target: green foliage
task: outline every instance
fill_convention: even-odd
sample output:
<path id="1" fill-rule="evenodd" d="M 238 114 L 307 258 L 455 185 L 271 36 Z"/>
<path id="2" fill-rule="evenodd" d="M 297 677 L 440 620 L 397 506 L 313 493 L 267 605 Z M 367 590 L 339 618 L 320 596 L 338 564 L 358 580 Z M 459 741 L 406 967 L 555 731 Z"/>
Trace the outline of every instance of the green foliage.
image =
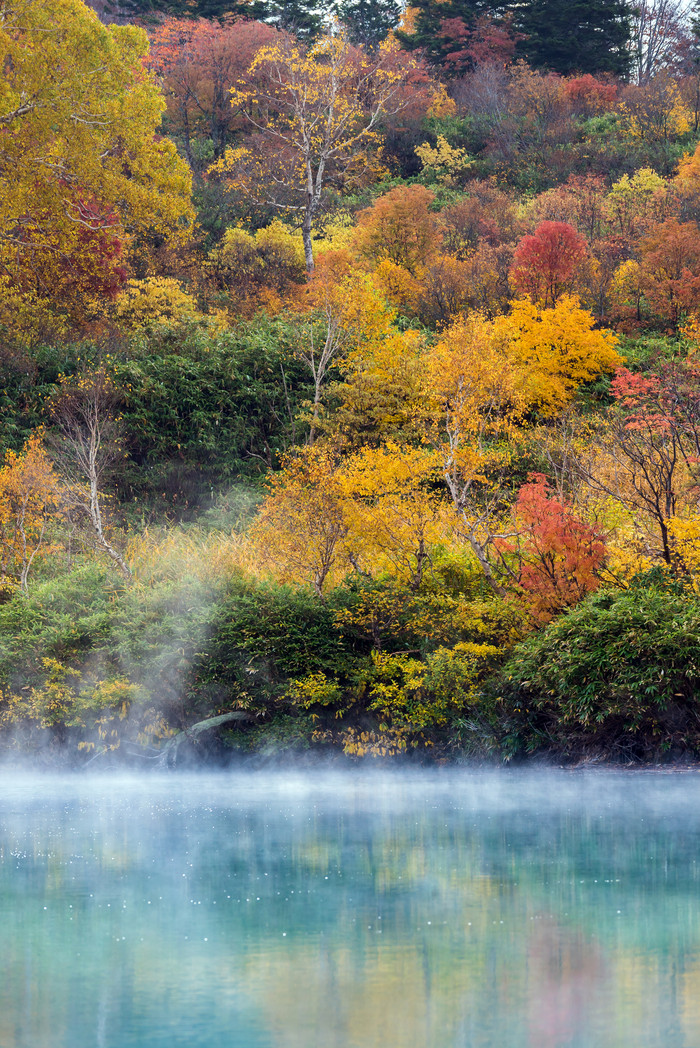
<path id="1" fill-rule="evenodd" d="M 599 592 L 517 646 L 499 674 L 488 686 L 485 700 L 501 721 L 502 743 L 506 751 L 543 749 L 570 756 L 590 755 L 637 759 L 677 748 L 700 753 L 698 690 L 700 686 L 700 601 L 670 585 L 660 585 L 654 576 L 638 580 L 630 589 Z"/>
<path id="2" fill-rule="evenodd" d="M 519 50 L 533 67 L 547 69 L 561 74 L 605 72 L 624 77 L 629 70 L 630 16 L 630 8 L 621 0 L 570 0 L 565 5 L 559 0 L 528 0 L 516 6 L 516 26 L 523 35 Z"/>
<path id="3" fill-rule="evenodd" d="M 118 583 L 105 565 L 87 562 L 77 565 L 73 570 L 32 587 L 26 597 L 17 596 L 0 607 L 0 689 L 22 694 L 27 688 L 44 689 L 51 678 L 46 665 L 57 663 L 82 680 L 82 690 L 100 687 L 104 681 L 120 678 L 140 687 L 170 721 L 178 724 L 198 710 L 197 699 L 191 692 L 192 667 L 208 634 L 208 623 L 215 610 L 215 595 L 207 585 L 185 571 L 177 581 L 165 579 L 148 586 Z"/>
<path id="4" fill-rule="evenodd" d="M 284 694 L 291 682 L 306 678 L 347 679 L 352 672 L 354 657 L 362 650 L 335 625 L 338 606 L 348 598 L 339 590 L 325 603 L 309 589 L 235 579 L 217 611 L 207 657 L 201 661 L 198 674 L 198 683 L 220 697 L 220 702 L 239 701 L 265 710 Z M 305 697 L 309 687 L 302 684 L 299 688 Z"/>

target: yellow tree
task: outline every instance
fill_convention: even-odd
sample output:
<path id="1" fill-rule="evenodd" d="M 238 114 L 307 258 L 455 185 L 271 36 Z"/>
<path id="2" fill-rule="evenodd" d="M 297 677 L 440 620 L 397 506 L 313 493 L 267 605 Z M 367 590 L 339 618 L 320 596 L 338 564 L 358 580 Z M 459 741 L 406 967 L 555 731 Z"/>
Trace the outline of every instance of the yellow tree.
<path id="1" fill-rule="evenodd" d="M 359 553 L 374 568 L 386 565 L 397 580 L 415 591 L 420 587 L 430 555 L 430 548 L 447 534 L 444 499 L 435 489 L 435 482 L 439 477 L 440 462 L 431 450 L 388 443 L 380 448 L 363 448 L 344 462 L 341 473 L 347 496 L 346 513 L 350 534 L 350 543 L 356 558 Z"/>
<path id="2" fill-rule="evenodd" d="M 153 75 L 143 68 L 149 45 L 144 31 L 133 26 L 105 27 L 81 0 L 9 0 L 0 7 L 0 62 L 3 72 L 0 96 L 0 299 L 6 318 L 16 326 L 24 319 L 29 326 L 38 310 L 48 311 L 67 286 L 76 302 L 75 281 L 80 279 L 85 298 L 109 297 L 115 290 L 115 261 L 133 234 L 147 231 L 172 237 L 185 235 L 192 221 L 190 172 L 171 142 L 158 134 L 164 104 Z"/>
<path id="3" fill-rule="evenodd" d="M 396 342 L 397 333 L 393 326 L 394 315 L 369 278 L 353 270 L 351 256 L 345 251 L 325 252 L 306 287 L 305 306 L 310 309 L 310 320 L 293 352 L 308 366 L 314 385 L 314 395 L 308 443 L 312 444 L 320 428 L 323 393 L 333 365 L 347 373 L 359 371 L 366 380 L 368 359 L 375 359 L 377 348 L 388 341 Z M 384 392 L 388 387 L 388 376 L 384 373 L 380 379 Z M 347 392 L 347 387 L 335 385 L 334 393 Z M 334 427 L 337 432 L 339 419 L 334 419 Z M 366 422 L 372 413 L 365 410 Z"/>
<path id="4" fill-rule="evenodd" d="M 289 36 L 258 51 L 245 77 L 232 92 L 232 103 L 244 112 L 252 131 L 248 144 L 227 151 L 213 169 L 230 176 L 232 187 L 265 205 L 297 214 L 301 228 L 307 272 L 314 271 L 312 231 L 328 186 L 345 191 L 375 180 L 382 169 L 379 157 L 381 138 L 378 127 L 381 115 L 396 112 L 409 103 L 403 87 L 414 66 L 409 59 L 400 58 L 397 43 L 387 39 L 373 56 L 352 45 L 341 31 L 326 35 L 308 49 Z"/>
<path id="5" fill-rule="evenodd" d="M 42 443 L 42 433 L 34 433 L 28 439 L 21 452 L 7 451 L 0 473 L 0 582 L 11 580 L 19 583 L 23 591 L 27 590 L 29 573 L 34 561 L 41 552 L 47 553 L 45 540 L 48 524 L 58 515 L 61 498 L 59 483 Z"/>
<path id="6" fill-rule="evenodd" d="M 510 535 L 510 528 L 499 529 L 500 476 L 509 459 L 507 440 L 526 408 L 522 377 L 507 355 L 502 341 L 494 336 L 493 325 L 477 314 L 452 324 L 441 340 L 426 356 L 425 371 L 429 393 L 428 406 L 432 442 L 440 457 L 442 473 L 458 518 L 460 531 L 473 551 L 490 586 L 499 595 L 506 593 L 493 566 L 493 555 L 502 541 Z"/>
<path id="7" fill-rule="evenodd" d="M 502 345 L 504 354 L 510 365 L 519 376 L 521 394 L 529 408 L 535 408 L 545 417 L 555 417 L 572 399 L 580 385 L 620 366 L 622 359 L 615 350 L 616 338 L 610 331 L 595 328 L 593 316 L 581 307 L 576 297 L 562 296 L 552 308 L 544 309 L 527 299 L 513 301 L 509 316 L 498 318 L 493 324 L 493 335 Z"/>
<path id="8" fill-rule="evenodd" d="M 269 480 L 269 492 L 250 533 L 263 562 L 269 565 L 283 581 L 292 581 L 310 584 L 321 599 L 329 576 L 344 558 L 348 527 L 345 510 L 345 495 L 337 469 L 336 457 L 331 449 L 318 443 L 302 449 L 286 460 L 281 471 Z"/>

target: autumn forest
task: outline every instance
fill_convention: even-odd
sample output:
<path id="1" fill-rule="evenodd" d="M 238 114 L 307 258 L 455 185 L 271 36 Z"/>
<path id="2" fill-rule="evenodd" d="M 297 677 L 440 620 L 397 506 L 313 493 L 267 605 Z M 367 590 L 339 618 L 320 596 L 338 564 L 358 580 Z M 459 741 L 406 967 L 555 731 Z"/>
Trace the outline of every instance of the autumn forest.
<path id="1" fill-rule="evenodd" d="M 214 0 L 85 5 L 81 0 L 4 0 L 0 5 L 0 373 L 0 757 L 85 765 L 341 755 L 343 759 L 653 761 L 700 756 L 700 13 L 675 0 L 532 0 L 512 5 L 470 0 L 420 0 L 402 11 L 389 0 L 344 0 L 333 6 Z"/>

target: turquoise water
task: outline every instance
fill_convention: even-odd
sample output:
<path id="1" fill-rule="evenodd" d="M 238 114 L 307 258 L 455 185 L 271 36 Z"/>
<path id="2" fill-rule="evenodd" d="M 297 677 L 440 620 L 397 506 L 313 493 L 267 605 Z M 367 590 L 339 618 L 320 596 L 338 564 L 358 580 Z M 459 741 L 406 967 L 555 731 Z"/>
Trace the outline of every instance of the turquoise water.
<path id="1" fill-rule="evenodd" d="M 360 769 L 345 776 L 325 772 L 81 779 L 33 779 L 0 772 L 0 1048 L 419 1048 L 682 1048 L 700 1047 L 700 774 L 466 773 L 373 774 Z"/>

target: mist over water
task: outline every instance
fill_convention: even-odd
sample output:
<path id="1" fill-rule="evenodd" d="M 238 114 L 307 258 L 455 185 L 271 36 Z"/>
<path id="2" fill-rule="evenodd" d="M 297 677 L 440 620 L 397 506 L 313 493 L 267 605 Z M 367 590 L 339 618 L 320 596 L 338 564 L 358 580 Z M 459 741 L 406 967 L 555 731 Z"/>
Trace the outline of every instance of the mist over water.
<path id="1" fill-rule="evenodd" d="M 618 1048 L 695 1048 L 700 1040 L 700 774 L 587 772 L 373 772 L 360 767 L 348 773 L 308 772 L 37 778 L 0 771 L 0 1045 L 4 1048 L 397 1048 Z"/>

